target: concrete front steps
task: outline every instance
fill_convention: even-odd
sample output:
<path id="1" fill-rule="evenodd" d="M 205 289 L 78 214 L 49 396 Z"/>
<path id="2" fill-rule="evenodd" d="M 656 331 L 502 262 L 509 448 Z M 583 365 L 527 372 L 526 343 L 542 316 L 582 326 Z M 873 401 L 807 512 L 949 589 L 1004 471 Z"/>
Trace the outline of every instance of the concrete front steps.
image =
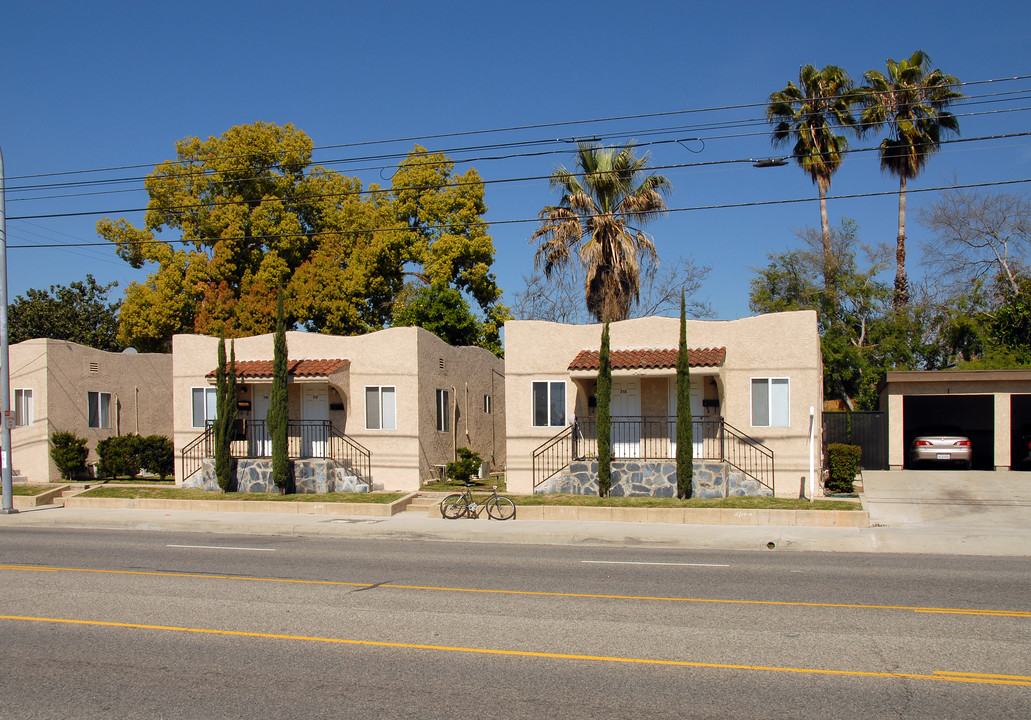
<path id="1" fill-rule="evenodd" d="M 420 491 L 412 497 L 406 507 L 404 512 L 425 517 L 441 517 L 439 506 L 444 497 L 452 493 L 440 492 L 428 492 Z"/>

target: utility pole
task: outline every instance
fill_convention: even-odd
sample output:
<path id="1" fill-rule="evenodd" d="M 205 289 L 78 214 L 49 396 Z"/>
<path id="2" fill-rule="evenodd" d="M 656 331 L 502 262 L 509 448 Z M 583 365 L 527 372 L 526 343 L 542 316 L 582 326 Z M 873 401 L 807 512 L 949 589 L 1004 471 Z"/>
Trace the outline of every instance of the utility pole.
<path id="1" fill-rule="evenodd" d="M 12 514 L 18 512 L 13 507 L 12 466 L 11 449 L 11 429 L 8 423 L 10 415 L 10 376 L 8 334 L 8 327 L 6 235 L 5 183 L 2 149 L 0 149 L 0 410 L 3 414 L 0 418 L 0 445 L 0 478 L 2 478 L 2 506 L 0 514 Z"/>

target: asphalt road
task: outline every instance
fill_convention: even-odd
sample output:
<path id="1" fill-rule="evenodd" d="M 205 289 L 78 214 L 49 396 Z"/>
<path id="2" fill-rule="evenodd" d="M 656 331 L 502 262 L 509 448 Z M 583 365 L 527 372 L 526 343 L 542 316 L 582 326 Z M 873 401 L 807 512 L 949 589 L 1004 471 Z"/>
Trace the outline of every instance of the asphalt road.
<path id="1" fill-rule="evenodd" d="M 68 530 L 0 530 L 0 718 L 239 718 L 272 717 L 564 718 L 1031 717 L 1031 563 L 1025 558 L 674 551 L 626 548 L 583 548 Z"/>

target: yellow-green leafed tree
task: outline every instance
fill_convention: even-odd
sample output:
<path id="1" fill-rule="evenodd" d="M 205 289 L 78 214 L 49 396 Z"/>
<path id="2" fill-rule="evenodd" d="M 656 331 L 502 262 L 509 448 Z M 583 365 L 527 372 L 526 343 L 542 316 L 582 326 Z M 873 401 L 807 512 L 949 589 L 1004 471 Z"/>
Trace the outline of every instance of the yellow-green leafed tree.
<path id="1" fill-rule="evenodd" d="M 483 217 L 487 210 L 482 179 L 473 167 L 460 175 L 454 175 L 454 164 L 444 153 L 428 151 L 417 144 L 399 167 L 392 180 L 391 192 L 393 213 L 399 224 L 398 236 L 405 250 L 406 269 L 410 286 L 423 287 L 448 285 L 466 294 L 479 306 L 482 334 L 479 344 L 497 351 L 500 327 L 509 316 L 508 308 L 500 303 L 502 293 L 491 270 L 495 251 Z M 403 301 L 396 306 L 399 312 L 404 306 Z"/>
<path id="2" fill-rule="evenodd" d="M 485 311 L 485 327 L 497 328 L 507 315 L 492 274 L 493 246 L 480 219 L 485 211 L 482 183 L 474 169 L 459 178 L 451 178 L 452 163 L 442 153 L 430 154 L 418 147 L 399 168 L 392 191 L 362 187 L 360 181 L 311 163 L 313 144 L 308 135 L 292 126 L 259 122 L 235 127 L 207 140 L 188 138 L 177 143 L 176 159 L 160 163 L 145 181 L 150 200 L 142 227 L 106 217 L 97 224 L 98 233 L 116 244 L 118 254 L 135 268 L 154 268 L 145 282 L 130 285 L 121 310 L 119 336 L 123 343 L 147 350 L 168 350 L 173 333 L 192 332 L 233 337 L 273 331 L 276 290 L 283 287 L 287 325 L 333 334 L 357 334 L 385 327 L 404 288 L 406 270 L 427 283 L 440 279 L 473 296 Z"/>

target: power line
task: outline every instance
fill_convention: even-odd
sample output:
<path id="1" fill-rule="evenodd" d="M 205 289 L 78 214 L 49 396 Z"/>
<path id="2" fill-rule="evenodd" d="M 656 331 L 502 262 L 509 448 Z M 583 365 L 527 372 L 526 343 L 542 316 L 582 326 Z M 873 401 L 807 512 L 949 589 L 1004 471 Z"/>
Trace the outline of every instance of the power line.
<path id="1" fill-rule="evenodd" d="M 755 103 L 744 103 L 688 109 L 564 121 L 560 121 L 493 128 L 401 137 L 317 146 L 313 146 L 312 151 L 380 145 L 396 143 L 483 135 L 530 130 L 534 130 L 612 122 L 667 117 L 753 108 L 765 108 L 768 101 Z M 160 163 L 141 163 L 90 169 L 9 176 L 7 180 L 15 180 L 147 168 L 151 168 Z M 960 87 L 975 85 L 1009 82 L 1031 79 L 1031 74 L 1018 76 L 959 82 Z M 1022 91 L 1001 91 L 976 97 L 993 97 Z M 535 142 L 568 142 L 576 138 L 554 138 Z M 231 159 L 240 155 L 226 155 L 216 159 Z M 458 149 L 444 152 L 458 152 Z"/>
<path id="2" fill-rule="evenodd" d="M 744 128 L 768 124 L 765 119 L 749 118 L 739 120 L 717 121 L 692 125 L 671 126 L 648 129 L 632 133 L 637 137 L 689 132 L 705 129 Z M 9 187 L 9 191 L 21 191 L 98 186 L 120 184 L 146 179 L 141 176 L 124 178 L 86 180 L 62 183 L 47 183 Z M 662 140 L 640 143 L 635 143 L 635 147 L 648 147 L 654 145 L 700 141 L 723 140 L 767 135 L 769 130 Z M 562 149 L 467 158 L 448 158 L 446 162 L 461 164 L 563 154 L 569 152 L 567 148 Z M 10 202 L 20 202 L 132 192 L 139 192 L 142 188 L 123 189 L 11 198 Z M 436 151 L 445 154 L 494 148 L 515 147 L 556 142 L 557 141 L 525 141 L 459 148 L 452 148 Z M 408 157 L 404 153 L 398 154 L 329 160 L 314 164 L 322 166 L 348 163 L 369 160 Z M 955 113 L 956 118 L 1028 111 L 1031 107 L 1021 107 L 966 113 Z M 599 141 L 626 135 L 628 133 L 615 132 L 595 134 L 592 139 Z M 391 165 L 378 165 L 361 168 L 353 168 L 348 172 L 391 169 Z M 244 182 L 260 178 L 250 177 L 221 181 L 228 183 Z M 194 174 L 201 176 L 217 174 L 219 170 L 203 170 Z M 1031 90 L 1025 90 L 994 94 L 999 95 L 1018 93 L 1024 95 L 1031 94 Z M 1024 99 L 1011 96 L 1008 100 Z M 969 104 L 984 104 L 980 101 Z"/>
<path id="3" fill-rule="evenodd" d="M 21 220 L 72 217 L 81 217 L 95 215 L 120 215 L 146 211 L 150 208 L 128 208 L 124 209 L 93 210 L 59 213 L 50 213 L 30 215 L 10 216 L 9 220 Z M 360 197 L 372 194 L 395 192 L 397 188 L 381 188 L 376 191 L 362 190 L 278 198 L 272 200 L 285 204 L 325 198 Z M 658 171 L 756 162 L 756 158 L 740 158 L 738 159 L 706 161 L 649 166 L 648 171 Z M 455 182 L 448 186 L 453 188 L 471 185 L 489 185 L 533 181 L 550 180 L 550 174 L 476 181 L 472 182 Z M 1031 131 L 969 138 L 957 138 L 940 141 L 944 145 L 1031 136 Z M 236 205 L 237 201 L 217 201 L 208 203 L 198 203 L 160 208 L 166 212 L 182 212 L 204 208 L 208 209 Z M 878 151 L 879 147 L 868 147 L 848 150 L 845 154 L 853 154 Z M 418 191 L 432 188 L 426 186 L 402 188 Z M 650 144 L 668 143 L 677 141 L 656 141 Z"/>
<path id="4" fill-rule="evenodd" d="M 136 241 L 132 245 L 208 245 L 225 240 L 269 240 L 293 238 L 308 238 L 324 236 L 366 234 L 380 232 L 396 232 L 413 231 L 410 227 L 401 225 L 396 227 L 383 227 L 318 231 L 307 233 L 291 233 L 192 239 Z M 786 199 L 703 205 L 667 209 L 659 214 L 784 205 L 816 202 L 818 198 L 806 197 Z M 1031 182 L 1031 178 L 950 185 L 925 188 L 907 188 L 907 194 L 1017 185 Z M 12 249 L 69 248 L 74 247 L 110 247 L 111 242 L 92 242 L 18 245 L 7 245 Z M 834 195 L 827 195 L 826 200 L 841 200 L 893 196 L 898 194 L 898 190 Z M 520 219 L 471 222 L 466 224 L 470 228 L 486 228 L 492 225 L 509 225 L 541 222 L 540 218 Z M 448 230 L 453 224 L 441 226 L 422 226 L 421 230 Z"/>

